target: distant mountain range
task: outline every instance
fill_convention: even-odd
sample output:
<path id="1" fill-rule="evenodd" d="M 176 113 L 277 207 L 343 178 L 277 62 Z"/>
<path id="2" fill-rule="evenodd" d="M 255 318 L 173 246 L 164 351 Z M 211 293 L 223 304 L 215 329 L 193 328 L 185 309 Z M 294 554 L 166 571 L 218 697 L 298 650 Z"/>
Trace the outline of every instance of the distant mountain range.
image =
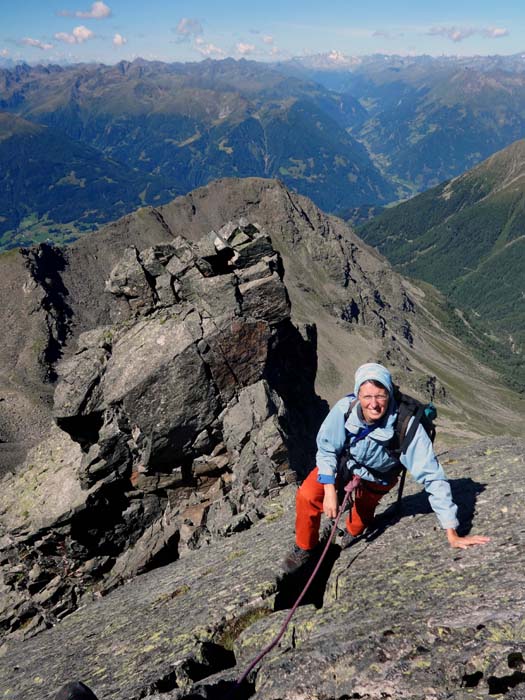
<path id="1" fill-rule="evenodd" d="M 384 174 L 397 184 L 399 197 L 421 191 L 459 174 L 523 136 L 525 132 L 525 55 L 478 57 L 406 57 L 377 55 L 358 59 L 331 54 L 300 59 L 278 65 L 285 74 L 312 80 L 343 95 L 350 94 L 367 109 L 367 117 L 359 124 L 351 127 L 351 134 L 365 144 Z"/>
<path id="2" fill-rule="evenodd" d="M 0 70 L 0 110 L 52 130 L 32 133 L 31 185 L 24 188 L 11 180 L 11 171 L 0 152 L 0 171 L 4 173 L 4 191 L 13 193 L 0 223 L 1 246 L 7 247 L 34 238 L 78 236 L 80 231 L 129 211 L 141 203 L 160 204 L 218 178 L 256 176 L 281 179 L 290 189 L 311 197 L 319 207 L 359 223 L 384 206 L 458 175 L 525 134 L 525 60 L 522 56 L 459 58 L 373 56 L 356 59 L 334 53 L 272 65 L 233 59 L 186 64 L 170 64 L 140 60 L 113 65 L 31 66 L 23 64 Z M 81 148 L 89 162 L 98 156 L 97 176 L 71 176 L 70 157 L 59 152 L 76 144 L 74 162 L 78 163 Z M 66 209 L 55 218 L 53 201 L 45 210 L 44 193 L 58 194 L 56 183 L 69 183 Z M 4 153 L 20 152 L 5 119 L 0 125 Z M 73 178 L 84 183 L 98 182 L 95 202 Z M 46 140 L 54 133 L 60 148 L 55 155 Z M 47 157 L 56 163 L 50 170 Z"/>
<path id="3" fill-rule="evenodd" d="M 101 156 L 123 164 L 122 173 L 130 168 L 144 177 L 162 177 L 172 191 L 185 192 L 223 176 L 248 176 L 279 177 L 289 186 L 312 197 L 320 206 L 330 211 L 363 203 L 386 203 L 394 197 L 394 190 L 372 163 L 367 151 L 347 130 L 349 125 L 362 122 L 367 113 L 355 98 L 332 92 L 314 83 L 285 76 L 266 65 L 229 59 L 191 64 L 167 64 L 137 60 L 132 63 L 122 62 L 115 66 L 85 65 L 66 67 L 20 65 L 11 70 L 0 70 L 0 108 L 38 124 L 51 127 L 85 146 L 97 149 Z"/>
<path id="4" fill-rule="evenodd" d="M 525 386 L 525 306 L 525 140 L 520 140 L 498 153 L 463 175 L 447 182 L 385 212 L 358 230 L 363 239 L 376 247 L 403 273 L 429 282 L 445 292 L 453 303 L 468 310 L 464 319 L 469 338 L 489 357 L 506 359 L 508 373 Z"/>

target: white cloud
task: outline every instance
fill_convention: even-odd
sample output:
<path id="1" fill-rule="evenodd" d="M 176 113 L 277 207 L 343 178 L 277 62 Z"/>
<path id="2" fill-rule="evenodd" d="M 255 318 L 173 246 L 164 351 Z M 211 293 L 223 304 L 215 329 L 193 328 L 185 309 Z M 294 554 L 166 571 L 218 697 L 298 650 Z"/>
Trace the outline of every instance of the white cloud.
<path id="1" fill-rule="evenodd" d="M 196 37 L 194 46 L 196 50 L 202 55 L 208 57 L 221 58 L 226 56 L 226 52 L 222 49 L 218 47 L 211 43 L 207 43 L 200 37 Z"/>
<path id="2" fill-rule="evenodd" d="M 5 57 L 7 57 L 9 55 L 9 51 L 8 50 L 4 48 L 5 49 L 0 50 L 0 56 Z"/>
<path id="3" fill-rule="evenodd" d="M 197 19 L 184 17 L 179 22 L 174 32 L 179 36 L 179 41 L 184 41 L 188 40 L 192 37 L 196 38 L 204 32 L 201 23 Z"/>
<path id="4" fill-rule="evenodd" d="M 239 55 L 243 56 L 248 55 L 254 52 L 256 47 L 254 45 L 241 42 L 236 45 L 236 51 Z"/>
<path id="5" fill-rule="evenodd" d="M 494 27 L 484 28 L 445 26 L 436 26 L 430 28 L 427 32 L 428 35 L 439 36 L 443 36 L 451 40 L 456 43 L 460 42 L 469 37 L 476 35 L 482 36 L 486 38 L 498 38 L 509 35 L 509 31 L 505 28 Z"/>
<path id="6" fill-rule="evenodd" d="M 92 19 L 103 19 L 109 17 L 112 13 L 110 8 L 104 2 L 100 1 L 93 2 L 89 11 L 76 11 L 75 16 L 83 18 Z"/>
<path id="7" fill-rule="evenodd" d="M 452 26 L 447 27 L 445 26 L 436 26 L 430 28 L 427 32 L 428 35 L 435 36 L 443 36 L 455 42 L 459 42 L 471 36 L 476 33 L 476 30 L 472 28 L 460 28 Z"/>
<path id="8" fill-rule="evenodd" d="M 262 39 L 265 44 L 272 45 L 274 42 L 274 38 L 270 35 L 264 35 L 262 38 Z"/>
<path id="9" fill-rule="evenodd" d="M 377 30 L 372 33 L 373 38 L 374 37 L 379 37 L 387 39 L 392 39 L 399 38 L 404 36 L 404 32 L 392 32 L 381 30 Z"/>
<path id="10" fill-rule="evenodd" d="M 78 43 L 82 43 L 87 40 L 93 37 L 94 35 L 93 31 L 89 29 L 82 25 L 81 25 L 74 28 L 72 33 Z"/>
<path id="11" fill-rule="evenodd" d="M 121 34 L 117 33 L 116 33 L 113 38 L 113 45 L 117 47 L 122 46 L 127 43 L 127 39 L 122 36 Z"/>
<path id="12" fill-rule="evenodd" d="M 495 27 L 489 27 L 483 31 L 483 35 L 488 38 L 498 38 L 510 35 L 509 34 L 509 30 L 505 28 Z"/>
<path id="13" fill-rule="evenodd" d="M 65 43 L 74 44 L 80 44 L 93 37 L 94 33 L 89 29 L 82 25 L 81 25 L 74 28 L 71 34 L 63 32 L 59 32 L 54 35 L 56 39 Z"/>
<path id="14" fill-rule="evenodd" d="M 38 48 L 42 50 L 49 50 L 53 48 L 53 44 L 43 42 L 39 40 L 28 37 L 26 37 L 21 40 L 22 44 L 33 47 Z"/>

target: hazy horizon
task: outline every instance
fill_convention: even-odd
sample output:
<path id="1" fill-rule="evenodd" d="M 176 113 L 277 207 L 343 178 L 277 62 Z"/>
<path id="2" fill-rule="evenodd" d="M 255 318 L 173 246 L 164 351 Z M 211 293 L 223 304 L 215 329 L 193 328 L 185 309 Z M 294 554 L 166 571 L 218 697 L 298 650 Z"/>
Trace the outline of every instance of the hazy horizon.
<path id="1" fill-rule="evenodd" d="M 335 64 L 340 56 L 363 56 L 375 54 L 408 56 L 419 55 L 462 57 L 518 54 L 525 51 L 525 9 L 517 0 L 506 0 L 496 6 L 484 0 L 477 2 L 469 0 L 460 3 L 444 0 L 437 6 L 429 7 L 413 0 L 397 3 L 379 0 L 372 4 L 351 4 L 345 0 L 333 0 L 330 6 L 296 0 L 283 3 L 269 0 L 259 7 L 249 6 L 239 0 L 225 0 L 219 5 L 207 0 L 181 0 L 173 7 L 159 0 L 113 0 L 92 2 L 84 0 L 26 0 L 24 4 L 6 2 L 2 12 L 2 30 L 0 34 L 0 58 L 31 63 L 66 63 L 99 62 L 109 64 L 139 58 L 169 62 L 194 62 L 210 58 L 247 58 L 259 61 L 278 61 L 307 55 L 332 54 Z"/>

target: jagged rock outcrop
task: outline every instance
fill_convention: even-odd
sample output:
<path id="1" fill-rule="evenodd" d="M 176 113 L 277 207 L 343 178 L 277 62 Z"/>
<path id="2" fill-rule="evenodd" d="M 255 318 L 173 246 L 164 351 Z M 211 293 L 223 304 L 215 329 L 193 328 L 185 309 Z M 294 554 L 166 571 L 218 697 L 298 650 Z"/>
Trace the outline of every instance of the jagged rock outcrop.
<path id="1" fill-rule="evenodd" d="M 290 304 L 283 281 L 282 263 L 266 233 L 248 223 L 211 233 L 196 246 L 181 238 L 140 251 L 129 247 L 106 281 L 107 292 L 119 299 L 113 309 L 114 322 L 80 334 L 76 353 L 55 365 L 58 376 L 54 404 L 56 425 L 74 441 L 53 434 L 47 459 L 39 452 L 39 461 L 5 483 L 15 498 L 3 505 L 5 528 L 0 560 L 8 593 L 0 617 L 3 630 L 26 635 L 39 631 L 75 608 L 88 588 L 103 592 L 139 573 L 172 560 L 205 542 L 248 528 L 263 515 L 262 499 L 289 482 L 312 460 L 311 449 L 298 436 L 313 433 L 321 417 L 321 403 L 314 393 L 316 350 L 312 329 L 304 328 L 304 338 L 290 320 Z M 32 490 L 61 490 L 61 501 L 40 502 L 26 494 L 31 482 Z"/>
<path id="2" fill-rule="evenodd" d="M 0 683 L 6 700 L 40 700 L 50 698 L 63 683 L 80 678 L 103 700 L 137 700 L 146 696 L 159 700 L 220 699 L 300 700 L 387 699 L 466 700 L 497 696 L 512 700 L 523 699 L 525 686 L 524 598 L 521 576 L 524 531 L 521 522 L 525 444 L 519 439 L 488 440 L 442 454 L 464 529 L 491 535 L 490 544 L 465 551 L 450 549 L 425 496 L 412 481 L 407 484 L 401 518 L 390 520 L 388 507 L 369 534 L 343 553 L 333 544 L 316 588 L 296 613 L 282 641 L 258 666 L 240 691 L 233 693 L 233 684 L 256 655 L 277 633 L 307 574 L 282 578 L 278 563 L 291 543 L 293 527 L 293 485 L 265 503 L 266 516 L 248 530 L 189 554 L 187 558 L 141 576 L 70 615 L 58 625 L 25 642 L 12 642 L 3 656 Z"/>
<path id="3" fill-rule="evenodd" d="M 206 259 L 204 236 L 211 230 L 218 231 L 227 222 L 255 222 L 267 231 L 286 264 L 287 287 L 292 303 L 293 320 L 301 324 L 316 322 L 320 331 L 318 338 L 321 371 L 317 380 L 323 394 L 332 401 L 348 388 L 344 379 L 347 368 L 372 354 L 391 357 L 400 371 L 409 364 L 403 326 L 415 309 L 407 310 L 407 292 L 384 260 L 364 245 L 343 222 L 322 213 L 307 199 L 292 193 L 276 181 L 253 178 L 242 180 L 223 180 L 205 187 L 160 209 L 143 208 L 64 249 L 48 246 L 0 255 L 0 293 L 4 302 L 0 312 L 0 320 L 5 331 L 0 350 L 0 473 L 18 468 L 28 450 L 47 434 L 52 417 L 50 409 L 56 361 L 75 352 L 80 333 L 125 320 L 138 305 L 146 309 L 170 301 L 169 276 L 151 274 L 163 260 L 138 260 L 137 254 L 151 247 L 172 243 L 177 237 L 189 238 L 203 248 L 201 258 Z M 244 280 L 244 303 L 255 308 L 267 298 L 268 286 Z M 119 287 L 121 274 L 125 274 L 128 289 L 116 294 L 105 294 L 101 281 L 110 280 L 110 286 Z M 246 268 L 252 255 L 259 254 L 248 245 L 237 262 L 237 269 Z M 240 237 L 234 243 L 238 247 L 246 244 Z M 155 279 L 155 289 L 151 289 L 148 279 Z M 356 311 L 349 321 L 348 307 Z M 216 305 L 221 295 L 211 295 Z M 221 253 L 226 261 L 228 246 Z M 352 354 L 348 352 L 348 342 L 352 342 Z M 115 277 L 109 279 L 116 265 Z"/>

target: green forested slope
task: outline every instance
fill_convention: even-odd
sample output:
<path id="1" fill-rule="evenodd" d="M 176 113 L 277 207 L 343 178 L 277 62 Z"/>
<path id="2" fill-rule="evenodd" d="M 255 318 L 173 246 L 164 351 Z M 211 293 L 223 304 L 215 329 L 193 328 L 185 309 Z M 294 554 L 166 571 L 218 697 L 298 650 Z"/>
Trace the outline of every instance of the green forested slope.
<path id="1" fill-rule="evenodd" d="M 115 219 L 145 203 L 154 203 L 158 197 L 165 201 L 176 194 L 176 190 L 170 190 L 159 177 L 147 177 L 85 145 L 74 141 L 53 129 L 36 125 L 13 115 L 0 112 L 0 250 L 50 238 L 56 241 L 69 240 L 101 223 Z"/>
<path id="2" fill-rule="evenodd" d="M 522 355 L 525 343 L 525 141 L 518 141 L 465 174 L 385 212 L 359 230 L 360 235 L 369 243 L 377 247 L 403 273 L 432 283 L 447 294 L 451 302 L 466 311 L 468 323 L 487 342 L 496 343 L 497 354 L 505 355 L 510 374 L 523 370 Z"/>

